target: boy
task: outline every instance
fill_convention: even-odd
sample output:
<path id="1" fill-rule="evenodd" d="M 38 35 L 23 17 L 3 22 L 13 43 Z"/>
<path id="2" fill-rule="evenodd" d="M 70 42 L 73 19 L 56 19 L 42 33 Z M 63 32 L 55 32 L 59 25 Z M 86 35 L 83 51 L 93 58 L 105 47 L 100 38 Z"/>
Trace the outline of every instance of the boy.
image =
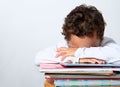
<path id="1" fill-rule="evenodd" d="M 95 8 L 97 7 L 91 6 L 82 5 L 78 6 L 69 13 L 65 19 L 63 26 L 63 30 L 62 34 L 64 35 L 65 39 L 59 43 L 55 46 L 51 47 L 39 52 L 36 57 L 35 61 L 38 66 L 40 63 L 47 62 L 46 60 L 48 60 L 48 62 L 52 61 L 57 61 L 70 62 L 74 63 L 79 62 L 96 63 L 100 64 L 109 63 L 113 63 L 120 64 L 120 56 L 119 54 L 120 50 L 120 46 L 115 43 L 111 38 L 104 37 L 104 35 L 105 23 L 102 14 Z"/>
<path id="2" fill-rule="evenodd" d="M 78 6 L 69 13 L 65 19 L 65 21 L 63 25 L 63 30 L 62 34 L 65 36 L 65 40 L 62 41 L 55 46 L 51 47 L 39 52 L 36 57 L 36 61 L 35 59 L 36 65 L 40 65 L 40 63 L 47 62 L 61 61 L 65 62 L 76 63 L 76 62 L 83 63 L 83 62 L 88 63 L 96 63 L 100 64 L 109 63 L 113 63 L 120 64 L 120 56 L 119 54 L 120 50 L 120 46 L 117 45 L 112 39 L 105 37 L 104 36 L 105 23 L 102 14 L 93 6 L 79 5 L 81 6 Z M 55 87 L 54 82 L 53 80 L 46 80 L 45 85 L 45 87 Z M 47 60 L 49 61 L 46 61 Z"/>

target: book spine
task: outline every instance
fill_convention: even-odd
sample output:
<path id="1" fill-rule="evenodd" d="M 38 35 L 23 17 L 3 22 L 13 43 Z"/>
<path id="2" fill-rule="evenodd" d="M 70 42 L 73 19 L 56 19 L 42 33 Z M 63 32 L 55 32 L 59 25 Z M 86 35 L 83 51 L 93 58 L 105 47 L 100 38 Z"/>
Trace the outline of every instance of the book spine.
<path id="1" fill-rule="evenodd" d="M 120 85 L 120 80 L 55 80 L 55 85 L 58 86 L 116 86 Z"/>

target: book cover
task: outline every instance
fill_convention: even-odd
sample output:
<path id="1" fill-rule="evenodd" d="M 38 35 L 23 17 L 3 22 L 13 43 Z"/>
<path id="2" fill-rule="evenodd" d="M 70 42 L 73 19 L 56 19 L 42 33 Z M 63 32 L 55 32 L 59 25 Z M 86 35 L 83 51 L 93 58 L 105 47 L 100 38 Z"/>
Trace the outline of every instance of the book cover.
<path id="1" fill-rule="evenodd" d="M 59 69 L 64 68 L 120 68 L 120 64 L 119 66 L 116 66 L 112 64 L 73 64 L 61 63 L 55 62 L 51 62 L 49 63 L 42 63 L 40 64 L 40 68 L 49 69 L 51 69 L 58 68 L 56 69 L 61 68 Z"/>
<path id="2" fill-rule="evenodd" d="M 68 74 L 54 73 L 45 73 L 45 78 L 48 79 L 109 79 L 107 80 L 115 79 L 113 80 L 117 79 L 115 80 L 120 80 L 120 74 L 108 75 L 100 75 L 90 74 L 92 75 L 88 74 Z"/>
<path id="3" fill-rule="evenodd" d="M 92 73 L 105 74 L 109 73 L 109 74 L 114 72 L 112 71 L 118 71 L 119 73 L 120 69 L 120 68 L 98 68 L 100 69 L 96 68 L 64 68 L 58 69 L 60 68 L 56 69 L 58 68 L 53 69 L 55 68 L 51 69 L 41 69 L 40 67 L 40 72 L 45 73 L 80 73 L 78 74 L 82 73 L 85 74 Z"/>
<path id="4" fill-rule="evenodd" d="M 66 86 L 64 87 L 69 86 L 67 87 L 74 86 L 74 87 L 77 86 L 113 86 L 111 87 L 115 86 L 119 86 L 120 84 L 120 80 L 55 80 L 55 85 L 58 86 Z"/>
<path id="5" fill-rule="evenodd" d="M 67 68 L 67 67 L 62 65 L 58 63 L 41 63 L 40 66 L 40 68 L 45 69 L 55 69 L 58 68 L 56 69 L 60 68 L 59 69 L 63 68 Z"/>

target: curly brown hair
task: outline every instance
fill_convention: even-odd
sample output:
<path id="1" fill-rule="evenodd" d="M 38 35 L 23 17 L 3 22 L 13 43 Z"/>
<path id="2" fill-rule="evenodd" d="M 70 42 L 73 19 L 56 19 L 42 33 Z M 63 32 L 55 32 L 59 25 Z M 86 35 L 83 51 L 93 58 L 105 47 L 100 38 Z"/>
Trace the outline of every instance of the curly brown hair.
<path id="1" fill-rule="evenodd" d="M 100 11 L 98 11 L 96 7 L 93 6 L 81 5 L 79 6 L 78 6 L 69 13 L 65 19 L 64 23 L 62 29 L 63 27 L 63 31 L 62 33 L 65 37 L 66 40 L 70 40 L 71 33 L 72 34 L 73 34 L 79 37 L 87 36 L 89 37 L 93 37 L 95 31 L 96 33 L 98 38 L 101 39 L 102 39 L 104 34 L 105 24 L 103 17 Z"/>

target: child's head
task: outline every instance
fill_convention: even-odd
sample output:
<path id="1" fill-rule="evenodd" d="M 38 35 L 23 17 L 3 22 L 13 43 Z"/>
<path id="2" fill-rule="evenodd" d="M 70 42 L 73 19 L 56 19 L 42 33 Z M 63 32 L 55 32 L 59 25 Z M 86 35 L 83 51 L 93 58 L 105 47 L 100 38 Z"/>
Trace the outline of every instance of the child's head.
<path id="1" fill-rule="evenodd" d="M 81 39 L 86 38 L 84 37 L 91 38 L 95 38 L 101 40 L 103 39 L 104 31 L 105 27 L 105 23 L 102 15 L 96 8 L 97 7 L 91 6 L 82 5 L 78 6 L 69 13 L 65 19 L 65 23 L 63 25 L 63 30 L 62 34 L 64 35 L 66 40 L 69 41 L 73 38 L 70 37 L 75 36 Z"/>

